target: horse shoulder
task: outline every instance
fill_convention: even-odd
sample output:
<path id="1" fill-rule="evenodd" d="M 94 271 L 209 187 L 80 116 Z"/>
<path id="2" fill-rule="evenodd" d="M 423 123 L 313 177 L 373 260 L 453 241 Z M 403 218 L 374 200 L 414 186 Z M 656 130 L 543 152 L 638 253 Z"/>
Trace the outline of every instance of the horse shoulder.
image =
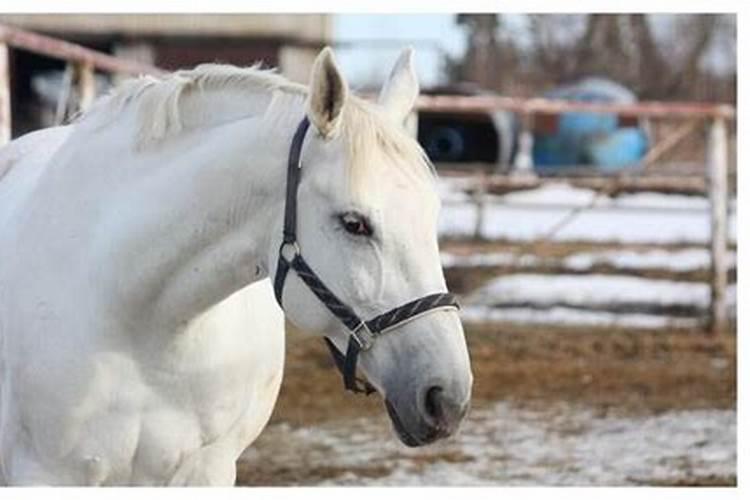
<path id="1" fill-rule="evenodd" d="M 207 342 L 203 347 L 196 345 L 202 353 L 200 363 L 221 368 L 209 376 L 204 375 L 193 380 L 189 388 L 196 403 L 193 408 L 186 408 L 186 412 L 194 414 L 205 440 L 202 445 L 184 453 L 178 467 L 170 480 L 170 484 L 191 485 L 233 483 L 235 475 L 235 462 L 243 451 L 255 440 L 267 423 L 275 405 L 282 379 L 284 352 L 284 329 L 283 314 L 275 303 L 269 281 L 265 280 L 242 289 L 214 307 L 200 318 L 189 335 Z"/>
<path id="2" fill-rule="evenodd" d="M 207 393 L 220 389 L 220 393 L 213 396 L 222 398 L 224 402 L 244 400 L 238 433 L 233 439 L 237 439 L 238 454 L 255 439 L 267 422 L 277 398 L 283 371 L 285 338 L 283 313 L 276 303 L 269 280 L 262 280 L 242 289 L 215 306 L 205 314 L 198 328 L 204 329 L 199 336 L 206 342 L 201 361 L 215 364 L 223 368 L 215 377 L 207 379 Z M 209 349 L 212 353 L 208 358 L 204 355 Z"/>

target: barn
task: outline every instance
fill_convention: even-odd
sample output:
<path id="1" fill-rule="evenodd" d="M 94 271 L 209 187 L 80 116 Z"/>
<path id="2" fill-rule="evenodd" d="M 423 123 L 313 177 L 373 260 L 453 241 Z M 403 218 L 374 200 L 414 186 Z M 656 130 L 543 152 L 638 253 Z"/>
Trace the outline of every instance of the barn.
<path id="1" fill-rule="evenodd" d="M 282 15 L 236 14 L 172 15 L 144 14 L 25 14 L 21 15 L 0 15 L 1 23 L 64 39 L 102 52 L 171 70 L 188 67 L 207 62 L 219 62 L 245 66 L 261 60 L 268 67 L 278 67 L 287 77 L 301 82 L 306 80 L 314 58 L 318 51 L 330 41 L 332 34 L 332 16 L 328 14 Z M 14 136 L 52 124 L 56 100 L 59 94 L 65 66 L 64 62 L 21 50 L 11 50 L 9 56 Z M 103 90 L 107 85 L 107 75 L 98 75 L 99 87 Z"/>

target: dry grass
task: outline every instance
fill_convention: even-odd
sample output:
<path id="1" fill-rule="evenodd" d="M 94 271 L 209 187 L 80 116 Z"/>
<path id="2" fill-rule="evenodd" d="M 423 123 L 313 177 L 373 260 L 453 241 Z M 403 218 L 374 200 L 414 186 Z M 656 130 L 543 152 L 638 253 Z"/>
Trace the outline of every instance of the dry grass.
<path id="1" fill-rule="evenodd" d="M 602 409 L 632 412 L 657 412 L 673 409 L 734 407 L 736 399 L 736 343 L 733 335 L 712 338 L 699 331 L 636 331 L 625 329 L 584 329 L 537 327 L 513 325 L 475 325 L 468 328 L 468 338 L 476 380 L 473 397 L 478 400 L 513 400 L 521 403 L 553 401 L 579 402 Z"/>
<path id="2" fill-rule="evenodd" d="M 734 407 L 736 398 L 736 341 L 733 335 L 727 334 L 715 339 L 699 331 L 606 329 L 486 324 L 468 324 L 466 329 L 475 380 L 473 392 L 475 404 L 500 400 L 512 400 L 520 404 L 543 404 L 560 401 L 584 403 L 603 410 L 652 413 L 673 409 Z M 303 425 L 326 420 L 371 415 L 384 411 L 379 396 L 366 398 L 347 393 L 322 341 L 304 338 L 293 330 L 289 335 L 286 373 L 279 400 L 271 420 Z"/>
<path id="3" fill-rule="evenodd" d="M 345 468 L 322 465 L 310 465 L 306 467 L 281 467 L 275 466 L 268 469 L 238 461 L 237 466 L 237 485 L 287 486 L 291 484 L 304 484 L 311 485 L 340 476 L 346 473 L 355 475 L 364 478 L 374 478 L 385 477 L 392 472 L 391 468 L 384 465 L 373 464 L 366 466 L 349 466 Z"/>
<path id="4" fill-rule="evenodd" d="M 736 475 L 730 475 L 726 476 L 718 475 L 696 476 L 691 475 L 683 478 L 669 479 L 659 480 L 661 479 L 642 480 L 631 478 L 634 483 L 645 486 L 668 487 L 737 487 L 737 479 Z"/>

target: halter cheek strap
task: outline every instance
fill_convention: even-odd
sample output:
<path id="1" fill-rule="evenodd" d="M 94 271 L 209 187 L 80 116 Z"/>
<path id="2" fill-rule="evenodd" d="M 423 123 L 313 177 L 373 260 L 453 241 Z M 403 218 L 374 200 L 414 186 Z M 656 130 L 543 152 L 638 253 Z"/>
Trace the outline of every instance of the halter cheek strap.
<path id="1" fill-rule="evenodd" d="M 341 300 L 328 288 L 302 257 L 301 252 L 296 236 L 297 190 L 301 174 L 301 151 L 305 136 L 310 124 L 306 116 L 298 126 L 292 141 L 288 162 L 283 239 L 280 249 L 274 284 L 275 298 L 283 310 L 283 287 L 290 269 L 293 269 L 305 284 L 328 309 L 336 317 L 345 325 L 350 332 L 346 353 L 342 355 L 329 338 L 324 338 L 336 364 L 343 376 L 345 388 L 353 392 L 369 394 L 375 390 L 368 382 L 357 379 L 356 369 L 359 352 L 369 350 L 379 336 L 405 323 L 416 319 L 427 313 L 440 309 L 458 309 L 459 305 L 454 295 L 450 293 L 442 292 L 431 294 L 394 308 L 365 322 L 355 313 L 353 309 Z"/>

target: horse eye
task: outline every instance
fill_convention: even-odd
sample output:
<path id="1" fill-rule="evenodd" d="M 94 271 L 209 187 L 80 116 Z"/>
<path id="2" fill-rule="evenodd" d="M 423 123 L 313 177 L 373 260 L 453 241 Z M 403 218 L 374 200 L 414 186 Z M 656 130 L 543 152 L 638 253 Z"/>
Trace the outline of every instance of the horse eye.
<path id="1" fill-rule="evenodd" d="M 365 217 L 359 214 L 349 212 L 340 216 L 340 221 L 345 230 L 349 233 L 356 236 L 372 236 L 372 230 L 368 222 Z"/>

